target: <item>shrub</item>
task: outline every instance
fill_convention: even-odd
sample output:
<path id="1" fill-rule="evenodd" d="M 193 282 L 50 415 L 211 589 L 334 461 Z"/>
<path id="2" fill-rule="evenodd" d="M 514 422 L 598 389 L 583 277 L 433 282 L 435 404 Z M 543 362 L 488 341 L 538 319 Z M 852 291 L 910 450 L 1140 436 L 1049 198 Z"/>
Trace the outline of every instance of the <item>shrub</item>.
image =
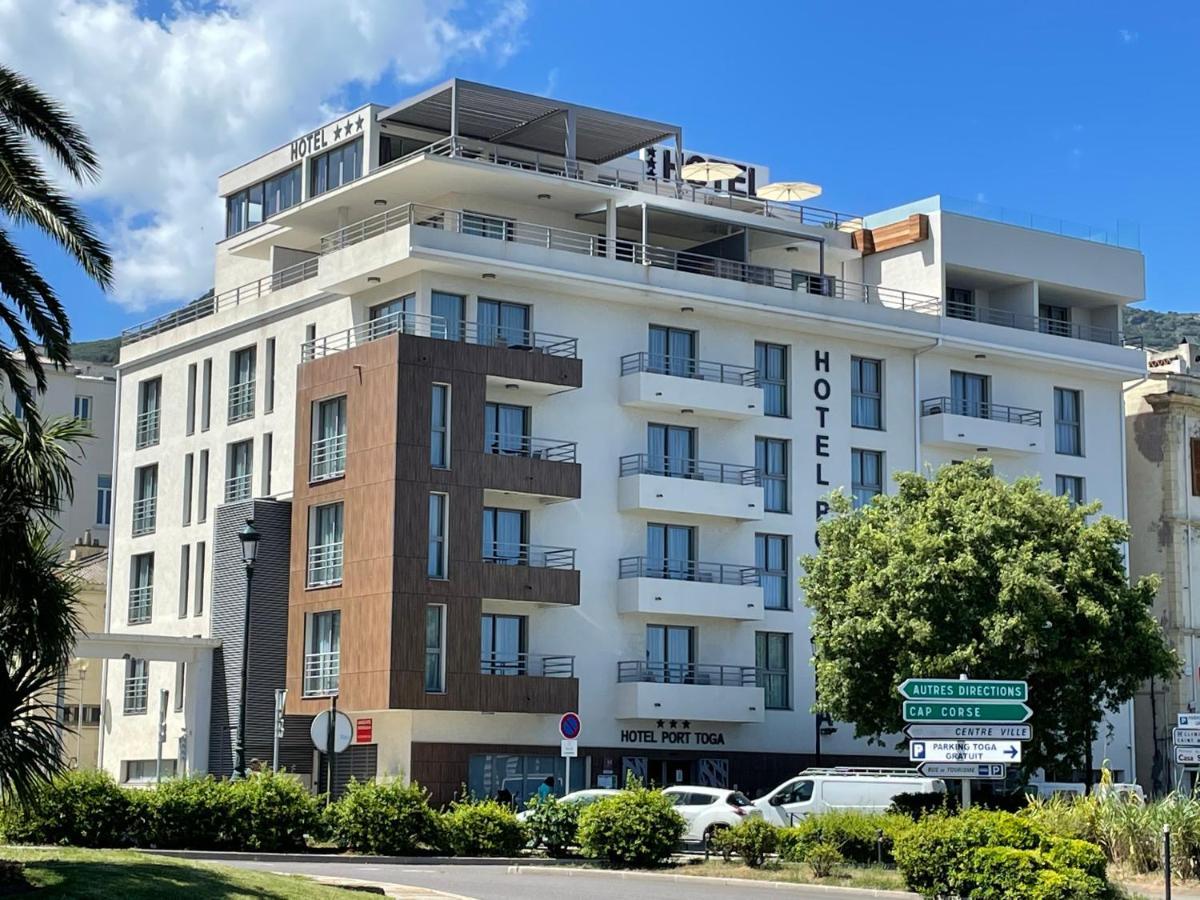
<path id="1" fill-rule="evenodd" d="M 657 791 L 650 791 L 631 779 L 630 786 L 619 794 L 601 799 L 584 809 L 579 816 L 578 838 L 582 849 L 589 855 L 616 864 L 644 867 L 659 865 L 669 859 L 686 831 L 686 824 L 666 796 Z"/>
<path id="2" fill-rule="evenodd" d="M 759 817 L 747 819 L 734 827 L 717 830 L 713 835 L 712 844 L 714 850 L 720 851 L 727 862 L 734 855 L 740 856 L 748 867 L 759 868 L 765 861 L 767 855 L 775 852 L 778 844 L 778 830 L 772 825 Z"/>
<path id="3" fill-rule="evenodd" d="M 827 843 L 818 843 L 808 848 L 805 860 L 815 878 L 827 878 L 834 874 L 844 861 L 843 855 L 835 845 Z"/>
<path id="4" fill-rule="evenodd" d="M 1056 869 L 1077 869 L 1090 876 L 1101 879 L 1106 878 L 1107 860 L 1101 848 L 1093 843 L 1076 839 L 1051 837 L 1046 855 L 1048 860 Z"/>
<path id="5" fill-rule="evenodd" d="M 36 789 L 25 803 L 13 803 L 5 807 L 0 825 L 4 840 L 14 843 L 58 844 L 85 847 L 122 847 L 144 842 L 146 804 L 131 791 L 121 789 L 107 773 L 96 771 L 71 771 L 63 774 Z"/>
<path id="6" fill-rule="evenodd" d="M 230 832 L 233 826 L 227 783 L 218 781 L 210 776 L 197 776 L 172 779 L 163 782 L 155 790 L 146 792 L 150 815 L 149 841 L 159 848 L 174 849 L 224 849 L 232 846 Z"/>
<path id="7" fill-rule="evenodd" d="M 918 820 L 932 813 L 954 814 L 958 811 L 959 801 L 954 795 L 943 792 L 906 792 L 894 796 L 887 812 L 902 815 L 914 820 Z"/>
<path id="8" fill-rule="evenodd" d="M 268 769 L 248 776 L 243 782 L 225 783 L 230 797 L 226 812 L 234 819 L 230 833 L 235 849 L 276 852 L 303 849 L 306 845 L 305 835 L 318 834 L 321 828 L 320 805 L 318 799 L 308 791 L 298 779 L 285 773 L 273 773 Z"/>
<path id="9" fill-rule="evenodd" d="M 364 853 L 387 855 L 409 855 L 428 851 L 439 846 L 440 832 L 438 818 L 429 805 L 427 792 L 415 783 L 406 785 L 397 780 L 387 783 L 361 782 L 351 779 L 344 794 L 332 807 L 327 819 L 334 841 L 340 846 Z"/>
<path id="10" fill-rule="evenodd" d="M 548 854 L 553 857 L 567 856 L 570 847 L 576 843 L 580 810 L 579 805 L 559 802 L 552 794 L 543 800 L 532 799 L 530 803 L 530 812 L 526 823 L 534 844 L 544 846 Z"/>
<path id="11" fill-rule="evenodd" d="M 1014 900 L 1020 898 L 1043 900 L 1099 900 L 1107 896 L 1107 886 L 1103 877 L 1096 877 L 1077 868 L 1056 868 L 1048 853 L 1037 850 L 1024 850 L 1007 847 L 983 847 L 970 850 L 953 880 L 959 896 L 982 900 Z"/>
<path id="12" fill-rule="evenodd" d="M 486 800 L 458 801 L 452 803 L 450 811 L 443 815 L 441 821 L 444 841 L 455 854 L 466 856 L 516 856 L 527 842 L 526 829 L 509 807 L 491 799 Z"/>
<path id="13" fill-rule="evenodd" d="M 838 848 L 846 859 L 857 864 L 870 864 L 878 861 L 880 848 L 877 844 L 882 830 L 882 852 L 884 862 L 892 862 L 895 837 L 903 830 L 912 826 L 912 821 L 905 816 L 844 811 L 836 811 L 811 816 L 802 820 L 795 826 L 781 830 L 779 841 L 781 858 L 792 861 L 804 861 L 808 851 L 814 845 L 828 843 Z"/>

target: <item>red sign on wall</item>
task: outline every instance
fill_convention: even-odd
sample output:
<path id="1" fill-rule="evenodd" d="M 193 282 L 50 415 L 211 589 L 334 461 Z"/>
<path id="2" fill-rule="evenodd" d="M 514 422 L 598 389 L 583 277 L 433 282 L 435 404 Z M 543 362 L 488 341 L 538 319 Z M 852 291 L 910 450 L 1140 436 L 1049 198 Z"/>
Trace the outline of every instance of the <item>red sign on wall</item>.
<path id="1" fill-rule="evenodd" d="M 373 718 L 360 718 L 356 719 L 355 740 L 356 744 L 368 744 L 372 742 L 373 732 Z"/>

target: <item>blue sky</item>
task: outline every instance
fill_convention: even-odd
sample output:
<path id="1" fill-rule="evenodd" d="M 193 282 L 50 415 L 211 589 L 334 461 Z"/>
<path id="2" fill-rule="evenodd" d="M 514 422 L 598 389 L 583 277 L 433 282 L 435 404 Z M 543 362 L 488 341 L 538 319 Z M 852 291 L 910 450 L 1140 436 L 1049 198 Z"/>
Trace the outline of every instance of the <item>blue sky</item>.
<path id="1" fill-rule="evenodd" d="M 466 9 L 430 0 L 412 6 L 415 20 L 439 7 L 437 22 L 476 32 L 436 45 L 445 55 L 420 66 L 380 57 L 377 67 L 359 66 L 373 83 L 345 82 L 334 60 L 320 85 L 305 86 L 271 119 L 258 108 L 243 120 L 221 106 L 224 124 L 207 131 L 210 142 L 229 141 L 228 121 L 265 122 L 254 146 L 234 148 L 244 160 L 291 138 L 324 117 L 320 109 L 348 107 L 367 99 L 387 104 L 451 74 L 682 124 L 689 147 L 769 165 L 773 178 L 815 181 L 826 188 L 819 204 L 854 213 L 871 212 L 938 192 L 1109 228 L 1138 226 L 1147 264 L 1147 305 L 1157 309 L 1200 310 L 1190 225 L 1200 183 L 1193 171 L 1200 125 L 1196 96 L 1200 11 L 1193 5 L 1101 2 L 1009 3 L 842 4 L 795 2 L 488 2 Z M 66 299 L 78 340 L 108 336 L 199 292 L 219 224 L 214 207 L 170 230 L 171 247 L 186 242 L 196 262 L 156 275 L 151 271 L 164 243 L 128 241 L 147 220 L 170 221 L 170 204 L 140 196 L 134 184 L 87 200 L 101 227 L 121 229 L 139 299 L 105 299 L 43 241 L 25 234 L 23 240 Z M 196 150 L 206 132 L 165 123 L 155 145 L 173 156 L 176 129 L 186 176 L 214 195 L 218 158 Z M 156 27 L 175 39 L 176 16 L 250 18 L 277 0 L 237 0 L 229 6 L 138 4 L 135 14 L 166 17 Z M 90 109 L 87 75 L 68 66 L 80 102 Z M 330 6 L 315 3 L 305 26 L 312 35 Z M 75 15 L 89 0 L 52 0 L 62 14 Z M 120 179 L 121 142 L 108 136 L 97 144 L 112 149 Z M 405 22 L 393 22 L 397 41 L 410 40 Z M 257 89 L 251 73 L 243 77 L 248 98 Z M 306 47 L 298 55 L 321 54 L 321 48 Z M 253 40 L 236 39 L 245 53 Z M 267 71 L 248 62 L 245 72 Z"/>

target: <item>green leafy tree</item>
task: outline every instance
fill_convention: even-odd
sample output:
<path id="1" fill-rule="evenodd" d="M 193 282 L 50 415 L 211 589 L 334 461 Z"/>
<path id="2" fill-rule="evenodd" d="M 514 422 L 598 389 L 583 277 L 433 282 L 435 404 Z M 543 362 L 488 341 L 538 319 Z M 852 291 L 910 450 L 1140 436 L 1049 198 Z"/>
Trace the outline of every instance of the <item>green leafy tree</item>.
<path id="1" fill-rule="evenodd" d="M 1157 580 L 1147 577 L 1130 586 L 1121 550 L 1129 535 L 1127 524 L 1099 513 L 1099 503 L 1073 507 L 1066 498 L 1051 496 L 1031 477 L 1007 483 L 994 476 L 986 460 L 943 466 L 931 479 L 911 472 L 896 475 L 897 490 L 856 511 L 841 493 L 831 499 L 833 515 L 819 527 L 820 551 L 802 559 L 805 600 L 812 609 L 819 710 L 855 725 L 856 736 L 878 740 L 903 728 L 898 686 L 907 677 L 971 677 L 1029 680 L 1034 738 L 1025 750 L 1024 770 L 1092 770 L 1091 747 L 1105 710 L 1114 710 L 1151 677 L 1176 678 L 1180 666 L 1150 612 Z"/>

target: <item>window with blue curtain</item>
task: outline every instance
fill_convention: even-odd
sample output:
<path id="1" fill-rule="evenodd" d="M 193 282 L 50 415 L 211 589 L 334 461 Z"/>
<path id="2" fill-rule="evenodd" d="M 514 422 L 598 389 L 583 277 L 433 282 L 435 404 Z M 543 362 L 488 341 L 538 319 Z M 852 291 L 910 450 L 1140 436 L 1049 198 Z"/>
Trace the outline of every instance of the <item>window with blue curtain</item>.
<path id="1" fill-rule="evenodd" d="M 696 453 L 695 442 L 695 429 L 686 427 L 651 423 L 648 427 L 647 460 L 647 468 L 650 473 L 665 475 L 672 477 L 690 477 L 694 474 Z"/>
<path id="2" fill-rule="evenodd" d="M 444 324 L 446 339 L 457 341 L 462 339 L 462 326 L 465 315 L 464 308 L 464 296 L 435 290 L 431 294 L 431 314 L 435 319 L 432 330 L 432 337 L 443 337 L 440 327 Z"/>
<path id="3" fill-rule="evenodd" d="M 764 608 L 771 609 L 785 610 L 790 608 L 789 572 L 790 566 L 789 537 L 785 535 L 769 534 L 757 534 L 755 538 L 756 556 L 756 565 L 759 570 L 764 597 Z"/>
<path id="4" fill-rule="evenodd" d="M 692 377 L 695 372 L 696 350 L 696 331 L 652 325 L 649 328 L 649 360 L 648 371 L 682 377 Z"/>
<path id="5" fill-rule="evenodd" d="M 529 447 L 529 427 L 530 411 L 528 407 L 502 403 L 488 402 L 485 406 L 485 452 L 512 455 L 528 455 Z"/>
<path id="6" fill-rule="evenodd" d="M 958 371 L 951 371 L 951 397 L 953 414 L 984 418 L 990 418 L 990 376 Z"/>
<path id="7" fill-rule="evenodd" d="M 764 414 L 768 416 L 785 417 L 789 416 L 788 409 L 787 374 L 788 349 L 785 345 L 758 342 L 755 346 L 755 356 L 758 381 L 763 391 Z"/>
<path id="8" fill-rule="evenodd" d="M 1082 456 L 1081 409 L 1081 396 L 1080 391 L 1055 387 L 1054 392 L 1055 430 L 1056 453 L 1067 455 Z"/>
<path id="9" fill-rule="evenodd" d="M 528 563 L 527 550 L 527 511 L 519 510 L 485 507 L 483 511 L 483 557 L 485 561 L 506 565 L 519 565 Z"/>
<path id="10" fill-rule="evenodd" d="M 852 357 L 851 362 L 852 427 L 882 430 L 882 370 L 883 364 L 882 360 L 856 357 Z"/>
<path id="11" fill-rule="evenodd" d="M 760 471 L 764 492 L 764 509 L 769 512 L 789 512 L 788 442 L 784 439 L 759 437 L 756 440 L 756 468 Z"/>
<path id="12" fill-rule="evenodd" d="M 492 346 L 504 346 L 515 347 L 528 346 L 532 340 L 529 327 L 530 317 L 530 309 L 528 305 L 505 301 L 480 298 L 477 305 L 477 343 Z"/>
<path id="13" fill-rule="evenodd" d="M 883 492 L 883 452 L 852 448 L 852 494 L 855 507 L 860 507 L 869 504 L 873 498 Z"/>
<path id="14" fill-rule="evenodd" d="M 649 624 L 646 631 L 646 661 L 649 672 L 656 680 L 674 683 L 689 682 L 693 680 L 692 663 L 693 665 L 694 631 L 693 627 Z"/>
<path id="15" fill-rule="evenodd" d="M 647 527 L 647 563 L 648 573 L 661 577 L 677 579 L 690 579 L 694 577 L 695 552 L 695 529 L 689 526 L 649 523 Z"/>
<path id="16" fill-rule="evenodd" d="M 481 669 L 483 674 L 502 675 L 526 675 L 526 617 L 521 616 L 484 613 L 481 617 Z"/>

